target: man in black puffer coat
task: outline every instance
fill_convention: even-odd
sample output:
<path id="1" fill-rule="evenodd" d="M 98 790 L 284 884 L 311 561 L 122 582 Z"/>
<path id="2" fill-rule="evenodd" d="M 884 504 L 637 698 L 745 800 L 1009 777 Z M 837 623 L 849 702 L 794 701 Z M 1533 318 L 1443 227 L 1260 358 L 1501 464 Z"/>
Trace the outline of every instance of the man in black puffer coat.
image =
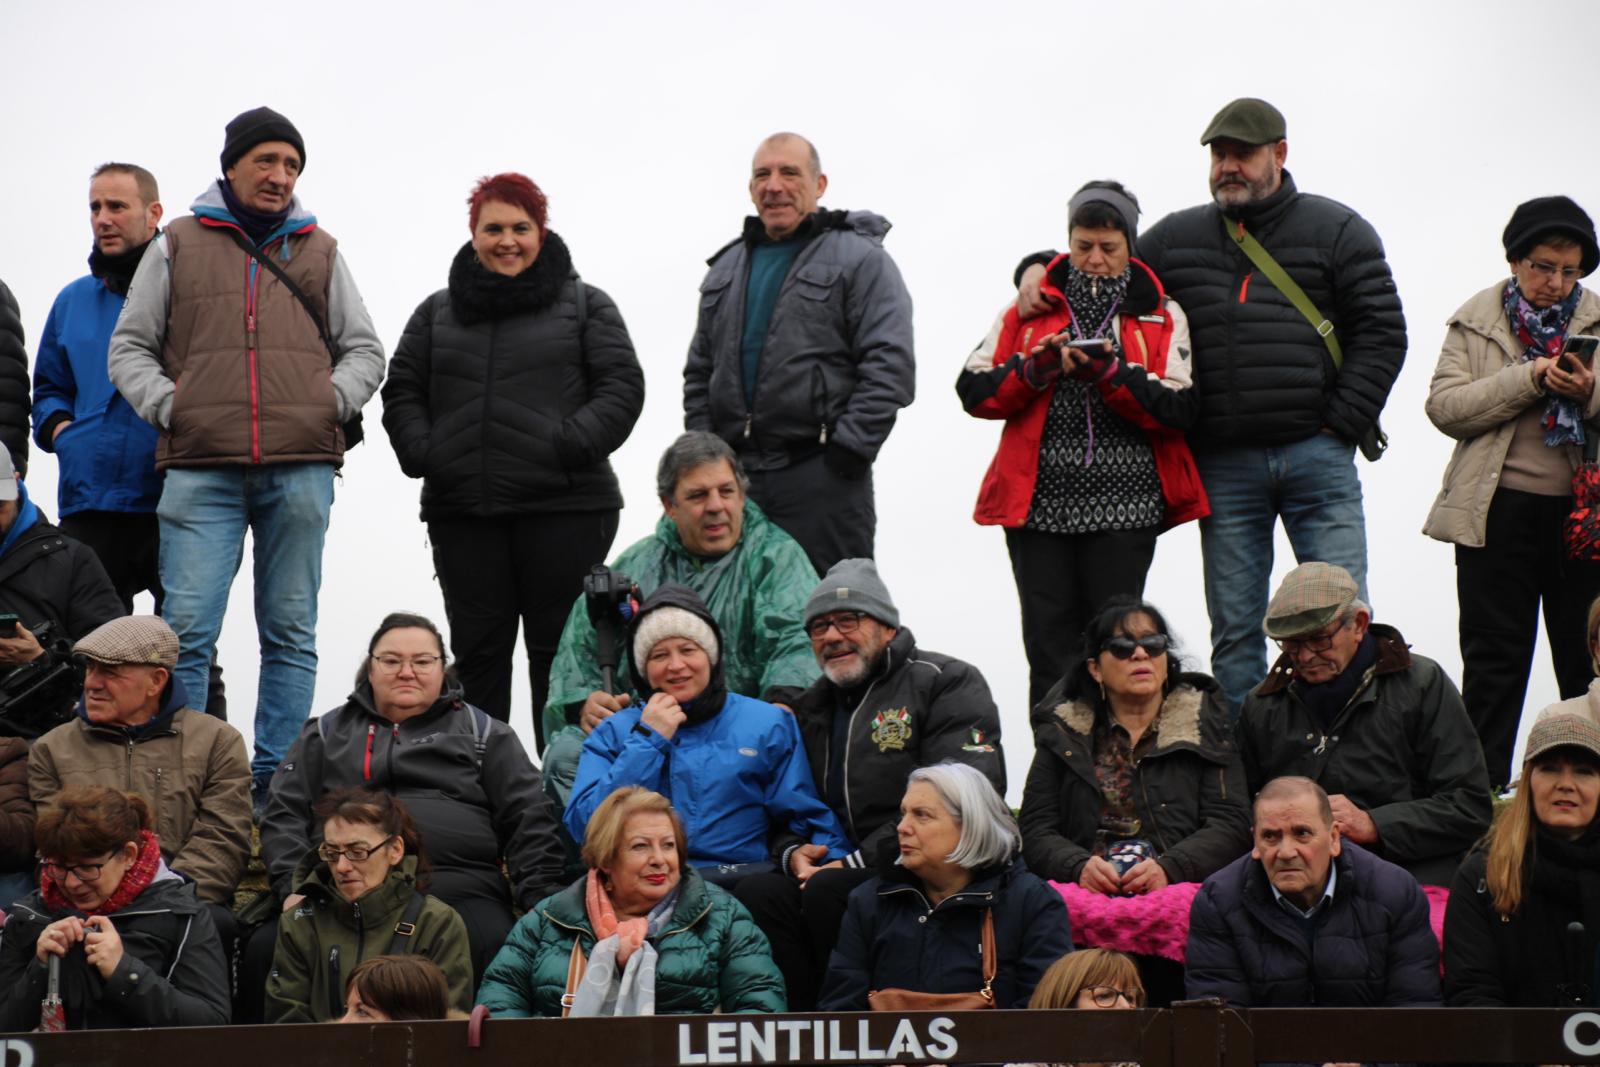
<path id="1" fill-rule="evenodd" d="M 1139 237 L 1139 254 L 1189 316 L 1201 415 L 1190 440 L 1212 511 L 1201 523 L 1214 672 L 1236 716 L 1245 696 L 1268 672 L 1259 624 L 1268 600 L 1274 526 L 1280 515 L 1298 561 L 1321 560 L 1344 566 L 1366 594 L 1366 548 L 1361 487 L 1353 464 L 1356 445 L 1371 434 L 1404 359 L 1407 342 L 1401 304 L 1377 233 L 1357 212 L 1331 199 L 1300 192 L 1284 165 L 1287 154 L 1285 118 L 1266 101 L 1241 98 L 1222 108 L 1200 140 L 1211 148 L 1211 202 L 1169 215 Z M 1255 237 L 1326 318 L 1343 353 L 1338 367 L 1318 329 L 1254 265 L 1228 232 L 1241 226 Z M 1022 314 L 1039 314 L 1037 279 L 1044 272 L 1037 255 L 1024 261 Z"/>
<path id="2" fill-rule="evenodd" d="M 1217 996 L 1238 1007 L 1408 1007 L 1440 1005 L 1439 947 L 1430 926 L 1428 902 L 1409 873 L 1340 838 L 1325 791 L 1307 778 L 1287 777 L 1270 781 L 1257 796 L 1254 817 L 1254 850 L 1207 879 L 1192 903 L 1186 955 L 1186 989 L 1190 998 Z"/>

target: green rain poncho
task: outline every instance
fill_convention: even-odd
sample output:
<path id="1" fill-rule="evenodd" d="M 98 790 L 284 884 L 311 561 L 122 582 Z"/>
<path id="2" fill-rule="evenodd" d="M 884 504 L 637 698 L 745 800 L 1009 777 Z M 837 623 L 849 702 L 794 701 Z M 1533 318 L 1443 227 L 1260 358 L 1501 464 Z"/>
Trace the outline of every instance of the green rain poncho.
<path id="1" fill-rule="evenodd" d="M 717 559 L 703 559 L 687 552 L 671 519 L 663 515 L 653 535 L 630 546 L 609 565 L 637 583 L 644 597 L 666 582 L 686 585 L 701 597 L 721 627 L 725 646 L 721 652 L 729 691 L 759 698 L 781 688 L 805 689 L 820 675 L 802 623 L 804 605 L 820 579 L 800 546 L 747 498 L 740 540 L 732 551 Z M 567 722 L 566 711 L 601 687 L 596 634 L 580 595 L 569 614 L 551 670 L 544 720 L 547 743 L 544 765 L 546 787 L 563 807 L 568 796 L 585 734 Z M 619 668 L 618 687 L 630 685 L 625 668 Z M 626 653 L 619 649 L 619 658 L 626 664 Z"/>

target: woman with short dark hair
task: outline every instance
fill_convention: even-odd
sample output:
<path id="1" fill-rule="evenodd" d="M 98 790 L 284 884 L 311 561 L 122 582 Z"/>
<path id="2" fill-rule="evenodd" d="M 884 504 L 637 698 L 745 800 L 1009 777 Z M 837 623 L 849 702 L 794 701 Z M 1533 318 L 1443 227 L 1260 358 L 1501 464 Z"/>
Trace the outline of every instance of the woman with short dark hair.
<path id="1" fill-rule="evenodd" d="M 151 808 L 142 796 L 98 786 L 69 785 L 38 817 L 34 831 L 42 873 L 40 888 L 11 909 L 0 942 L 0 1032 L 30 1031 L 39 1025 L 52 960 L 59 969 L 59 994 L 67 1030 L 222 1025 L 229 1023 L 229 977 L 220 942 L 207 909 L 195 896 L 192 884 L 167 868 L 154 832 Z"/>
<path id="2" fill-rule="evenodd" d="M 980 490 L 974 521 L 1004 527 L 1019 597 L 1032 705 L 1061 676 L 1088 618 L 1112 594 L 1141 595 L 1159 532 L 1209 513 L 1209 506 L 1184 435 L 1197 416 L 1187 318 L 1150 268 L 1135 257 L 1139 208 L 1134 195 L 1116 181 L 1092 181 L 1076 192 L 1069 204 L 1069 250 L 1050 261 L 1041 291 L 1056 307 L 1038 318 L 1022 320 L 1009 304 L 985 339 L 969 357 L 956 386 L 966 411 L 975 417 L 1006 420 L 999 447 Z"/>
<path id="3" fill-rule="evenodd" d="M 413 314 L 396 348 L 383 389 L 383 423 L 405 474 L 423 479 L 421 503 L 467 698 L 503 722 L 509 720 L 512 654 L 520 621 L 528 657 L 536 740 L 541 750 L 548 675 L 566 615 L 590 567 L 604 561 L 618 525 L 622 496 L 608 457 L 626 441 L 643 407 L 644 379 L 625 325 L 611 298 L 578 277 L 566 245 L 547 225 L 548 205 L 543 190 L 521 173 L 504 173 L 481 179 L 468 198 L 471 238 L 453 257 L 447 287 L 426 299 Z"/>

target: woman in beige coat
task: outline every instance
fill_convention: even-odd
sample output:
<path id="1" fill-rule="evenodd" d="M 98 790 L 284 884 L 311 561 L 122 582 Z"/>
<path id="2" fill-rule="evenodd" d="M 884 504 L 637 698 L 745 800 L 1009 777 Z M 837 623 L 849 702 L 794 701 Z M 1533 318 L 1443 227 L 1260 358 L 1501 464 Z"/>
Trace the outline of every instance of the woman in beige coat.
<path id="1" fill-rule="evenodd" d="M 1451 317 L 1425 409 L 1436 427 L 1458 441 L 1423 532 L 1455 544 L 1464 700 L 1483 746 L 1491 782 L 1498 787 L 1510 782 L 1512 754 L 1536 641 L 1541 602 L 1558 684 L 1563 698 L 1582 694 L 1594 675 L 1584 635 L 1584 615 L 1600 587 L 1600 564 L 1567 560 L 1560 535 L 1571 506 L 1571 474 L 1586 449 L 1600 443 L 1600 400 L 1592 367 L 1563 353 L 1569 337 L 1600 332 L 1600 297 L 1578 283 L 1600 265 L 1594 222 L 1574 201 L 1556 195 L 1518 205 L 1502 236 L 1512 275 L 1472 297 Z"/>

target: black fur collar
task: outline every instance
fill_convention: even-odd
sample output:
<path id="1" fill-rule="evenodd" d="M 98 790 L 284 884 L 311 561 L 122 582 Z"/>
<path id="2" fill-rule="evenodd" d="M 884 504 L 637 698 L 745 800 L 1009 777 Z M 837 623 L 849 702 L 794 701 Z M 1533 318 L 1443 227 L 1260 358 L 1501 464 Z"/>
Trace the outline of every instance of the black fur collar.
<path id="1" fill-rule="evenodd" d="M 570 253 L 562 239 L 552 231 L 547 231 L 538 257 L 528 269 L 513 277 L 491 272 L 481 264 L 470 240 L 459 250 L 451 264 L 448 286 L 452 308 L 457 319 L 465 326 L 543 309 L 555 304 L 572 272 Z"/>
<path id="2" fill-rule="evenodd" d="M 848 212 L 844 210 L 819 210 L 806 217 L 789 238 L 809 239 L 826 230 L 842 230 L 852 228 L 847 218 Z M 747 245 L 752 246 L 769 241 L 764 225 L 758 216 L 748 216 L 745 221 L 742 239 Z"/>

